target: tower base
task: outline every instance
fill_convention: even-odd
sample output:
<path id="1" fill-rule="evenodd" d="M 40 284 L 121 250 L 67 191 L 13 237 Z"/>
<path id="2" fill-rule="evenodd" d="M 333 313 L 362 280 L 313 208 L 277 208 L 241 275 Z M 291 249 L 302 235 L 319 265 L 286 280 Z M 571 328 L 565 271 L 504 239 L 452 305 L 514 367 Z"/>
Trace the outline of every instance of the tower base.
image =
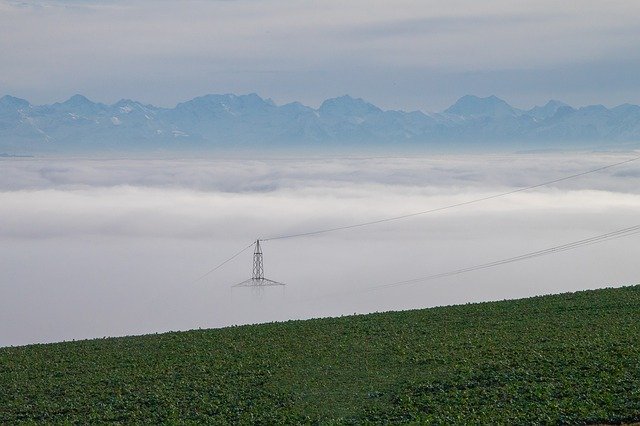
<path id="1" fill-rule="evenodd" d="M 233 287 L 255 287 L 276 286 L 283 286 L 286 284 L 264 278 L 251 278 L 239 283 L 234 285 Z"/>

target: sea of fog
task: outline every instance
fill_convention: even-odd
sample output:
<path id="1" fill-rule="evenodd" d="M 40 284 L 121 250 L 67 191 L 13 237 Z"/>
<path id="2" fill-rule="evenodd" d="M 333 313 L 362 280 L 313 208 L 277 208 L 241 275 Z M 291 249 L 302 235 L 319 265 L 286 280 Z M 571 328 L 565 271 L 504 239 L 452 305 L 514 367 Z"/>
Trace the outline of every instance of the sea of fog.
<path id="1" fill-rule="evenodd" d="M 504 266 L 408 285 L 372 290 L 376 286 L 498 260 L 640 224 L 640 161 L 537 189 L 483 202 L 392 222 L 313 236 L 264 242 L 265 276 L 288 285 L 263 289 L 231 287 L 251 275 L 252 254 L 249 250 L 202 280 L 196 279 L 256 239 L 342 226 L 446 206 L 566 176 L 624 160 L 639 153 L 574 153 L 570 154 L 464 155 L 411 158 L 151 159 L 0 158 L 0 346 L 158 332 L 447 305 L 640 283 L 640 234 Z"/>

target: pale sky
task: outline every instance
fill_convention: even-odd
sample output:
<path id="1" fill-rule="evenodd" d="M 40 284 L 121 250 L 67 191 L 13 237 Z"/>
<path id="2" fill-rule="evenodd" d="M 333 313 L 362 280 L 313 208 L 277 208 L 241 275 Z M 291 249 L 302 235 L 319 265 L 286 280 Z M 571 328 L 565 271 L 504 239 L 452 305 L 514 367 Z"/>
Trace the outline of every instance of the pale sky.
<path id="1" fill-rule="evenodd" d="M 625 102 L 640 104 L 640 1 L 477 1 L 473 0 L 419 1 L 278 1 L 119 1 L 0 1 L 0 95 L 10 94 L 38 103 L 53 103 L 80 92 L 93 100 L 110 103 L 126 97 L 167 107 L 206 93 L 256 93 L 282 104 L 296 100 L 315 107 L 326 98 L 347 94 L 364 98 L 384 108 L 432 111 L 443 110 L 463 94 L 496 95 L 523 109 L 555 98 L 577 106 L 600 103 L 611 107 Z"/>

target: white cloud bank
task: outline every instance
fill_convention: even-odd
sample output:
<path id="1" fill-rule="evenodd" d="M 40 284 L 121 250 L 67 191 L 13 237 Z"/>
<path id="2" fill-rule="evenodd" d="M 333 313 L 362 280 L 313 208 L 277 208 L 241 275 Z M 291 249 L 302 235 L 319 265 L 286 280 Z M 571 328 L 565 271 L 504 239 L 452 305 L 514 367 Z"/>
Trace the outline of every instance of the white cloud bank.
<path id="1" fill-rule="evenodd" d="M 640 282 L 637 236 L 493 269 L 410 286 L 370 292 L 372 286 L 478 264 L 560 244 L 640 223 L 640 166 L 634 163 L 538 190 L 401 221 L 307 238 L 266 242 L 264 246 L 266 275 L 289 284 L 285 289 L 268 289 L 261 293 L 229 287 L 250 275 L 250 252 L 198 283 L 193 280 L 256 238 L 333 227 L 425 210 L 537 183 L 623 160 L 628 154 L 588 154 L 582 155 L 454 156 L 415 158 L 236 160 L 118 160 L 0 159 L 0 345 L 116 335 L 416 307 L 496 299 Z"/>

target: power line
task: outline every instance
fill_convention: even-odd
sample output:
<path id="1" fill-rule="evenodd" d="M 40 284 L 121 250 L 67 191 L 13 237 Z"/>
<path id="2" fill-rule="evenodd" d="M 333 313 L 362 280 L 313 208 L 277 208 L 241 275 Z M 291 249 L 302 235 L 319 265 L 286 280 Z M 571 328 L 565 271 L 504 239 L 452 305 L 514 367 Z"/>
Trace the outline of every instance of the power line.
<path id="1" fill-rule="evenodd" d="M 432 209 L 403 215 L 391 217 L 355 224 L 313 231 L 286 235 L 283 235 L 259 239 L 262 241 L 267 241 L 296 238 L 315 235 L 367 226 L 394 221 L 427 214 L 481 202 L 514 194 L 561 182 L 601 171 L 636 161 L 640 159 L 640 157 L 635 157 L 630 159 L 583 172 L 571 175 L 529 186 L 497 194 Z"/>
<path id="2" fill-rule="evenodd" d="M 487 263 L 437 274 L 430 275 L 361 289 L 337 292 L 304 300 L 307 301 L 316 301 L 339 296 L 352 295 L 373 292 L 395 287 L 452 276 L 511 263 L 530 259 L 542 256 L 579 248 L 586 246 L 629 236 L 640 233 L 640 225 L 636 225 L 607 233 L 545 249 Z"/>
<path id="3" fill-rule="evenodd" d="M 418 212 L 361 223 L 295 234 L 284 235 L 259 239 L 256 241 L 268 241 L 309 236 L 361 227 L 404 219 L 454 208 L 502 197 L 561 182 L 594 173 L 639 160 L 640 156 L 590 170 L 525 187 L 505 192 L 454 204 Z M 197 282 L 214 272 L 256 244 L 255 241 L 250 244 L 197 279 L 193 283 Z M 491 266 L 485 265 L 480 265 L 472 268 L 482 269 Z M 436 278 L 432 276 L 416 279 L 416 281 Z M 453 271 L 449 274 L 468 272 L 465 270 Z M 525 259 L 506 259 L 510 261 L 524 260 Z M 404 284 L 405 282 L 389 284 L 394 285 Z M 534 257 L 544 255 L 537 253 Z M 443 274 L 438 274 L 438 277 Z"/>
<path id="4" fill-rule="evenodd" d="M 196 283 L 217 270 L 229 262 L 234 259 L 247 250 L 256 244 L 255 240 L 254 242 L 244 248 L 229 258 L 219 264 L 215 267 L 204 274 L 192 282 L 192 285 Z"/>
<path id="5" fill-rule="evenodd" d="M 433 280 L 483 269 L 486 269 L 507 264 L 526 260 L 538 257 L 570 250 L 598 243 L 628 236 L 640 233 L 640 225 L 636 225 L 596 236 L 532 252 L 508 258 L 482 264 L 437 274 L 430 275 L 372 287 L 370 290 L 376 290 L 425 281 Z"/>

